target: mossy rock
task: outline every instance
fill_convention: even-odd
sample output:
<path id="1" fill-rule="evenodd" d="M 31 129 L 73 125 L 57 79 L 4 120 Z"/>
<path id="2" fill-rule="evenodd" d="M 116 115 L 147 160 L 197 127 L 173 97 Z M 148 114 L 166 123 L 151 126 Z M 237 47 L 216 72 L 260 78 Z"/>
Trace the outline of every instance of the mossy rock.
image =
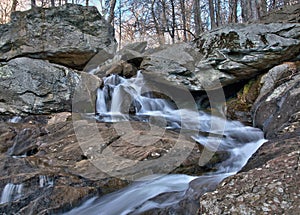
<path id="1" fill-rule="evenodd" d="M 259 94 L 261 86 L 260 82 L 261 78 L 261 76 L 258 77 L 254 79 L 252 79 L 238 92 L 236 97 L 231 99 L 227 102 L 227 115 L 230 119 L 237 120 L 241 121 L 245 123 L 249 123 L 252 122 L 252 118 L 250 112 L 252 106 Z"/>

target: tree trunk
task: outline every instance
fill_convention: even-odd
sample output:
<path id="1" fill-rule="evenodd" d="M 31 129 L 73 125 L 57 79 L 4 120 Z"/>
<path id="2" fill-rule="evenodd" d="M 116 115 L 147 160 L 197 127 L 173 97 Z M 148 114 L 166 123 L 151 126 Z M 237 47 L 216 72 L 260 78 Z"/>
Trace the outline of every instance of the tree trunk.
<path id="1" fill-rule="evenodd" d="M 166 8 L 167 10 L 166 5 L 166 4 L 165 0 L 163 0 L 161 1 L 162 5 L 162 25 L 164 29 L 164 31 L 168 32 L 170 35 L 170 30 L 169 25 L 167 21 L 168 20 L 167 17 Z"/>
<path id="2" fill-rule="evenodd" d="M 171 35 L 170 33 L 172 40 L 173 45 L 175 42 L 175 36 L 176 22 L 176 18 L 175 9 L 174 0 L 170 0 L 171 4 L 172 14 L 172 20 L 171 31 Z"/>
<path id="3" fill-rule="evenodd" d="M 215 12 L 213 0 L 209 0 L 209 9 L 210 17 L 211 25 L 211 29 L 213 29 L 217 27 L 215 17 Z"/>
<path id="4" fill-rule="evenodd" d="M 216 0 L 215 3 L 215 5 L 217 5 L 216 9 L 215 7 L 216 21 L 216 26 L 218 26 L 222 25 L 222 21 L 221 14 L 222 11 L 221 6 L 221 0 Z"/>
<path id="5" fill-rule="evenodd" d="M 120 9 L 122 9 L 121 5 L 122 7 L 122 2 L 123 1 L 119 0 L 119 49 L 121 49 L 122 45 L 122 10 Z M 112 0 L 114 1 L 116 0 Z"/>
<path id="6" fill-rule="evenodd" d="M 195 28 L 195 34 L 197 38 L 201 33 L 202 31 L 201 11 L 200 4 L 200 0 L 194 0 L 194 12 Z"/>
<path id="7" fill-rule="evenodd" d="M 116 4 L 116 0 L 110 0 L 110 7 L 109 12 L 108 23 L 112 24 L 113 26 L 114 24 L 113 25 L 114 16 L 114 12 Z"/>
<path id="8" fill-rule="evenodd" d="M 157 35 L 160 46 L 161 45 L 165 44 L 164 33 L 161 29 L 161 27 L 160 27 L 156 17 L 155 14 L 155 9 L 154 7 L 156 0 L 152 0 L 151 7 L 151 14 L 154 22 L 155 28 Z"/>
<path id="9" fill-rule="evenodd" d="M 11 12 L 15 12 L 18 4 L 18 0 L 13 0 L 12 5 Z"/>
<path id="10" fill-rule="evenodd" d="M 51 0 L 51 7 L 55 7 L 55 0 Z"/>
<path id="11" fill-rule="evenodd" d="M 187 31 L 186 16 L 185 1 L 186 0 L 180 0 L 180 4 L 182 16 L 183 32 L 183 41 L 186 42 L 187 42 L 187 34 L 186 30 Z"/>
<path id="12" fill-rule="evenodd" d="M 86 6 L 89 6 L 89 0 L 86 0 Z"/>
<path id="13" fill-rule="evenodd" d="M 256 0 L 257 6 L 258 18 L 260 18 L 266 14 L 267 12 L 267 5 L 266 0 Z"/>
<path id="14" fill-rule="evenodd" d="M 236 23 L 238 22 L 237 17 L 237 0 L 230 0 L 229 3 L 229 18 L 228 22 L 231 23 Z"/>
<path id="15" fill-rule="evenodd" d="M 251 15 L 250 18 L 250 20 L 255 20 L 259 19 L 258 7 L 257 2 L 256 0 L 249 0 L 250 4 L 250 9 L 249 11 Z"/>
<path id="16" fill-rule="evenodd" d="M 31 0 L 31 6 L 32 8 L 36 7 L 36 0 Z"/>

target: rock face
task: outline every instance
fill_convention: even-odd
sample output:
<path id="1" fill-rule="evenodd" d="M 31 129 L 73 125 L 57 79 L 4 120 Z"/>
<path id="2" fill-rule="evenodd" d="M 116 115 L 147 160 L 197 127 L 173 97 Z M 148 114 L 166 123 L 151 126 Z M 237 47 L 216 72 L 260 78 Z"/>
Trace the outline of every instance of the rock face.
<path id="1" fill-rule="evenodd" d="M 1 114 L 11 115 L 48 114 L 52 112 L 67 111 L 72 111 L 72 101 L 75 90 L 82 83 L 94 83 L 86 89 L 95 97 L 95 92 L 102 82 L 97 77 L 84 73 L 77 72 L 63 66 L 52 64 L 43 60 L 38 60 L 22 57 L 24 58 L 17 58 L 5 63 L 0 64 L 0 110 Z M 81 102 L 88 101 L 89 98 L 81 98 L 78 96 L 76 102 Z"/>
<path id="2" fill-rule="evenodd" d="M 267 138 L 271 138 L 283 132 L 293 132 L 295 128 L 299 126 L 300 108 L 300 61 L 296 62 L 282 64 L 271 69 L 262 79 L 262 87 L 259 95 L 253 106 L 254 125 L 261 128 L 265 133 Z"/>
<path id="3" fill-rule="evenodd" d="M 92 195 L 100 195 L 117 190 L 127 185 L 128 181 L 113 177 L 104 171 L 104 166 L 100 169 L 97 162 L 102 154 L 100 148 L 104 153 L 108 148 L 124 159 L 122 160 L 144 161 L 145 165 L 137 166 L 130 174 L 139 176 L 146 170 L 145 166 L 149 162 L 159 161 L 178 140 L 178 133 L 164 130 L 164 134 L 155 136 L 148 123 L 136 122 L 131 122 L 132 129 L 127 132 L 120 133 L 118 129 L 125 127 L 126 123 L 122 122 L 114 124 L 108 123 L 99 123 L 95 124 L 91 121 L 82 120 L 73 116 L 74 122 L 70 121 L 70 115 L 66 114 L 57 114 L 48 119 L 49 124 L 41 124 L 37 122 L 25 123 L 0 123 L 0 190 L 4 192 L 4 187 L 20 186 L 19 194 L 14 188 L 7 199 L 1 198 L 0 213 L 30 213 L 37 214 L 58 213 L 69 209 Z M 200 174 L 203 170 L 198 165 L 200 152 L 196 146 L 190 155 L 180 168 L 173 170 L 174 173 Z M 175 163 L 170 161 L 176 160 L 182 151 L 178 151 L 178 156 L 171 158 L 169 163 L 162 165 L 156 165 L 152 170 L 156 172 L 164 172 Z M 109 169 L 122 167 L 124 163 L 106 157 L 105 164 Z M 189 144 L 193 147 L 196 143 L 183 138 L 179 144 Z M 97 138 L 93 132 L 93 126 L 96 126 L 98 134 L 102 137 L 102 140 Z M 78 132 L 82 132 L 86 135 L 83 139 L 78 138 Z M 148 144 L 142 147 L 137 143 Z"/>
<path id="4" fill-rule="evenodd" d="M 73 125 L 70 121 L 62 122 L 52 123 L 48 125 L 40 124 L 30 124 L 26 123 L 18 124 L 14 124 L 0 123 L 1 156 L 0 173 L 0 190 L 4 193 L 6 187 L 19 186 L 19 193 L 13 189 L 9 192 L 6 192 L 7 198 L 1 198 L 0 213 L 43 214 L 61 212 L 80 202 L 81 200 L 93 195 L 110 192 L 124 186 L 128 183 L 109 176 L 95 168 L 88 160 L 77 141 L 76 136 L 74 132 Z"/>
<path id="5" fill-rule="evenodd" d="M 220 81 L 224 85 L 236 82 L 244 79 L 248 79 L 271 68 L 281 62 L 296 58 L 300 51 L 300 24 L 289 24 L 273 23 L 271 24 L 260 24 L 234 25 L 221 28 L 202 34 L 198 42 L 198 46 L 204 57 L 198 64 L 199 73 L 195 74 L 200 77 L 203 76 L 202 71 L 209 66 L 211 71 L 208 73 L 216 74 L 210 78 L 212 83 Z"/>
<path id="6" fill-rule="evenodd" d="M 122 74 L 123 67 L 119 65 L 118 60 L 123 60 L 133 65 L 144 72 L 152 74 L 166 80 L 174 86 L 183 86 L 193 91 L 213 90 L 221 87 L 240 82 L 242 80 L 248 80 L 270 69 L 281 62 L 296 59 L 300 52 L 300 24 L 296 23 L 273 23 L 269 24 L 244 24 L 226 26 L 215 30 L 203 33 L 197 41 L 193 43 L 181 43 L 142 52 L 131 50 L 123 50 L 112 59 L 107 60 L 105 64 L 100 65 L 95 74 L 101 77 L 106 76 L 105 71 L 109 70 L 115 62 L 112 73 Z M 103 66 L 108 64 L 108 67 Z"/>
<path id="7" fill-rule="evenodd" d="M 299 99 L 300 92 L 299 87 L 299 62 L 292 62 L 279 65 L 271 69 L 261 80 L 262 85 L 260 93 L 253 106 L 253 116 L 255 125 L 261 127 L 264 131 L 269 140 L 252 156 L 241 172 L 228 178 L 218 187 L 216 191 L 206 194 L 200 198 L 200 205 L 199 214 L 257 214 L 263 212 L 269 214 L 277 213 L 294 214 L 300 212 L 299 189 L 300 185 L 299 180 L 299 169 L 300 165 L 299 160 L 300 154 L 299 135 L 300 131 L 299 110 L 300 112 Z"/>
<path id="8" fill-rule="evenodd" d="M 300 151 L 294 151 L 271 160 L 265 164 L 260 168 L 253 169 L 246 173 L 241 173 L 237 175 L 230 177 L 223 182 L 216 191 L 207 194 L 202 197 L 200 201 L 200 205 L 199 214 L 258 214 L 262 213 L 271 214 L 278 213 L 283 214 L 297 214 L 300 210 L 299 188 L 300 184 L 299 180 L 300 175 L 299 170 L 299 161 Z"/>
<path id="9" fill-rule="evenodd" d="M 40 59 L 45 59 L 55 63 L 67 66 L 71 68 L 79 69 L 83 69 L 87 62 L 99 51 L 104 50 L 110 53 L 114 53 L 116 49 L 116 43 L 114 39 L 114 32 L 112 27 L 104 20 L 95 7 L 86 7 L 78 5 L 68 4 L 58 8 L 36 8 L 23 12 L 17 12 L 13 13 L 10 24 L 0 26 L 0 61 L 8 61 L 13 58 L 24 56 Z"/>
<path id="10" fill-rule="evenodd" d="M 137 74 L 137 68 L 139 68 L 142 61 L 144 57 L 144 52 L 147 46 L 147 42 L 138 42 L 126 45 L 114 55 L 110 55 L 109 53 L 102 51 L 95 55 L 93 59 L 89 63 L 86 67 L 86 70 L 96 75 L 101 78 L 108 76 L 112 74 L 117 74 L 124 77 L 129 78 Z"/>

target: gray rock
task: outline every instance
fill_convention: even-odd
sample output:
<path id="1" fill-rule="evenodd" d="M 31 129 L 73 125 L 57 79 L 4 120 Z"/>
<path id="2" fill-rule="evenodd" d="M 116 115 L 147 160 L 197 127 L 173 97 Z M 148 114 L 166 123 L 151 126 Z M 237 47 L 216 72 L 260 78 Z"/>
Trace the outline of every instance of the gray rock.
<path id="1" fill-rule="evenodd" d="M 269 24 L 231 25 L 208 32 L 202 34 L 198 42 L 198 46 L 204 57 L 199 61 L 198 65 L 199 71 L 197 75 L 201 76 L 202 72 L 207 70 L 201 68 L 205 65 L 209 67 L 213 76 L 210 80 L 215 80 L 220 79 L 221 84 L 226 85 L 256 76 L 258 74 L 271 68 L 281 62 L 295 58 L 300 53 L 300 24 L 291 24 L 273 23 Z"/>
<path id="2" fill-rule="evenodd" d="M 247 80 L 260 74 L 281 62 L 294 59 L 300 54 L 300 24 L 296 23 L 293 24 L 289 23 L 273 23 L 271 24 L 264 24 L 232 25 L 203 33 L 197 43 L 197 48 L 192 44 L 176 44 L 148 52 L 141 65 L 141 69 L 154 73 L 177 86 L 181 85 L 191 90 L 212 90 L 238 82 L 242 80 Z"/>
<path id="3" fill-rule="evenodd" d="M 144 42 L 140 42 L 130 43 L 124 46 L 121 50 L 132 50 L 140 53 L 144 53 L 146 49 L 148 44 L 147 41 L 142 41 Z"/>
<path id="4" fill-rule="evenodd" d="M 45 59 L 55 63 L 78 69 L 83 69 L 87 62 L 99 51 L 104 50 L 110 53 L 114 53 L 116 49 L 116 43 L 114 39 L 114 32 L 112 28 L 99 13 L 95 7 L 86 7 L 78 5 L 68 4 L 62 6 L 53 8 L 36 8 L 23 12 L 16 12 L 12 14 L 11 22 L 5 25 L 0 25 L 0 61 L 6 61 L 21 56 L 26 56 L 41 59 Z"/>
<path id="5" fill-rule="evenodd" d="M 275 67 L 268 72 L 262 79 L 263 84 L 259 95 L 254 104 L 252 109 L 253 115 L 254 126 L 261 128 L 265 133 L 267 138 L 271 138 L 285 131 L 293 130 L 289 129 L 290 126 L 294 126 L 293 117 L 295 118 L 297 113 L 300 112 L 300 80 L 299 67 L 297 62 L 295 63 L 283 64 Z"/>
<path id="6" fill-rule="evenodd" d="M 1 114 L 6 114 L 13 115 L 20 114 L 24 115 L 31 114 L 48 114 L 52 112 L 67 111 L 71 111 L 73 94 L 74 94 L 76 87 L 80 87 L 81 85 L 88 86 L 90 93 L 101 84 L 100 80 L 94 76 L 84 73 L 76 72 L 63 66 L 52 64 L 47 61 L 27 58 L 17 58 L 5 63 L 0 64 L 0 110 Z M 89 99 L 89 98 L 77 96 L 75 101 L 82 103 Z M 91 86 L 86 84 L 93 82 Z"/>
<path id="7" fill-rule="evenodd" d="M 138 42 L 136 43 L 128 44 L 120 50 L 113 56 L 110 56 L 106 53 L 97 54 L 92 60 L 92 62 L 89 62 L 88 67 L 94 68 L 89 72 L 94 74 L 101 78 L 105 77 L 111 74 L 118 74 L 125 77 L 129 78 L 136 74 L 137 69 L 141 64 L 144 58 L 144 54 L 142 54 L 145 50 L 147 46 L 147 42 Z M 131 63 L 131 66 L 127 65 Z"/>
<path id="8" fill-rule="evenodd" d="M 189 89 L 194 90 L 199 90 L 203 89 L 199 81 L 195 76 L 195 65 L 198 60 L 200 60 L 201 56 L 198 49 L 192 44 L 184 43 L 175 44 L 151 51 L 151 53 L 144 57 L 144 59 L 141 64 L 141 69 L 147 72 L 152 73 L 168 81 L 172 84 L 176 86 L 180 85 Z"/>

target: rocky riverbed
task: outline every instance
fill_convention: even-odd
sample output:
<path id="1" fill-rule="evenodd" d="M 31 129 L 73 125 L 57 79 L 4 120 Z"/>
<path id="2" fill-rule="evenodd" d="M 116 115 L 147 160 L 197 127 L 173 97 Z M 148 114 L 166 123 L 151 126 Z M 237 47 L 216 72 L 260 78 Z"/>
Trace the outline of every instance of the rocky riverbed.
<path id="1" fill-rule="evenodd" d="M 131 129 L 118 132 L 118 128 L 126 128 L 129 122 L 95 122 L 96 101 L 99 96 L 99 87 L 103 87 L 105 78 L 116 74 L 128 79 L 136 76 L 140 70 L 152 83 L 152 96 L 156 99 L 163 99 L 171 103 L 177 101 L 185 105 L 184 101 L 163 90 L 170 89 L 175 93 L 185 88 L 195 99 L 196 109 L 223 117 L 227 107 L 228 117 L 261 129 L 268 140 L 251 158 L 239 173 L 227 178 L 213 191 L 202 195 L 203 187 L 192 181 L 182 200 L 168 207 L 142 212 L 146 214 L 178 213 L 183 214 L 212 214 L 227 213 L 248 214 L 267 213 L 296 214 L 300 212 L 299 175 L 300 97 L 300 24 L 293 14 L 299 9 L 299 4 L 278 12 L 287 14 L 287 20 L 276 21 L 267 17 L 259 24 L 228 26 L 204 33 L 198 41 L 171 45 L 154 49 L 147 48 L 147 42 L 131 44 L 116 52 L 116 44 L 112 29 L 95 8 L 69 4 L 58 8 L 37 9 L 14 13 L 11 22 L 0 26 L 0 189 L 0 214 L 49 214 L 66 212 L 93 196 L 101 196 L 118 190 L 132 183 L 131 179 L 111 175 L 97 167 L 96 152 L 110 148 L 126 159 L 137 161 L 158 160 L 163 157 L 180 141 L 185 147 L 173 153 L 174 157 L 163 164 L 158 164 L 152 169 L 156 174 L 170 168 L 172 173 L 199 175 L 216 170 L 216 165 L 229 158 L 229 153 L 219 149 L 205 165 L 199 165 L 199 159 L 205 147 L 195 142 L 189 131 L 180 136 L 177 129 L 161 129 L 166 122 L 153 119 L 153 123 L 139 121 L 133 117 L 130 123 Z M 142 165 L 128 173 L 134 178 L 144 174 Z M 120 102 L 132 116 L 138 112 L 127 102 Z M 174 169 L 174 161 L 188 150 L 188 156 Z M 124 164 L 112 160 L 110 165 L 117 169 Z M 101 141 L 94 135 L 94 128 L 102 137 Z M 135 142 L 152 143 L 141 147 Z M 129 93 L 124 91 L 124 98 L 129 98 Z M 83 140 L 78 134 L 85 134 Z M 210 136 L 202 131 L 201 135 Z M 218 105 L 208 104 L 213 101 Z"/>

